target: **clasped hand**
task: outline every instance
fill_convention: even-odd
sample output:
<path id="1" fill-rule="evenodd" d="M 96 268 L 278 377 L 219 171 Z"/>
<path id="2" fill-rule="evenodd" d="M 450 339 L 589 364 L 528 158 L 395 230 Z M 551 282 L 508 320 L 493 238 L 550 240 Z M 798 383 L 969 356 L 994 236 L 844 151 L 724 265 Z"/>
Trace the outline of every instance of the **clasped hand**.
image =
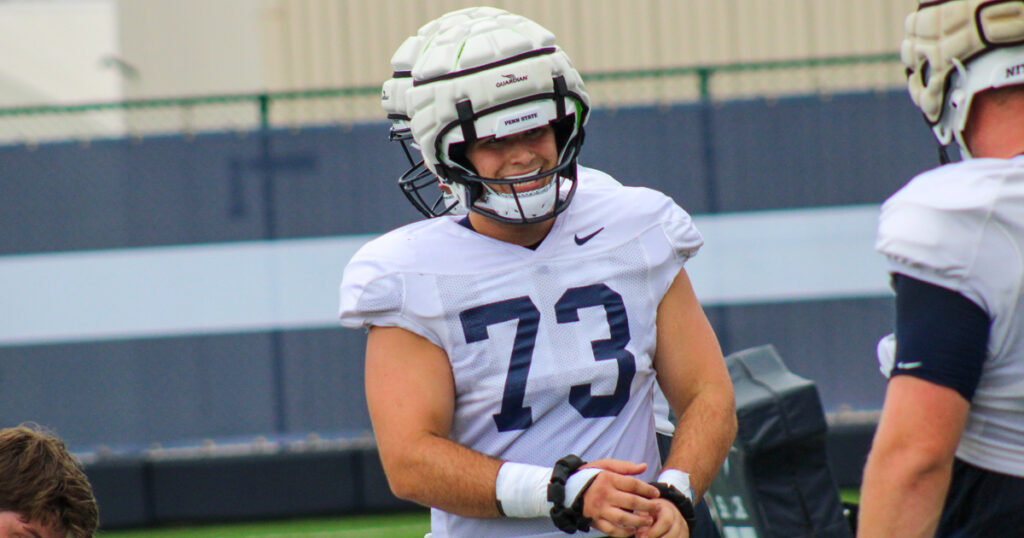
<path id="1" fill-rule="evenodd" d="M 592 520 L 591 527 L 613 537 L 662 538 L 689 538 L 689 529 L 683 517 L 672 503 L 660 498 L 657 488 L 635 477 L 646 470 L 646 464 L 613 459 L 602 459 L 588 463 L 584 468 L 598 468 L 604 471 L 598 474 L 584 494 L 583 514 Z"/>

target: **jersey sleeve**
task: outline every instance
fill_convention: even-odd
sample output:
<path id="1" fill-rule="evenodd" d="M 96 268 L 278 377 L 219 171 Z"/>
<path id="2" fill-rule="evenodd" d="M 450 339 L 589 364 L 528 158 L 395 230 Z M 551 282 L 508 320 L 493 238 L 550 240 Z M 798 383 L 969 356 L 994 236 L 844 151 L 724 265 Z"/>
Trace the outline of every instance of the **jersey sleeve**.
<path id="1" fill-rule="evenodd" d="M 406 315 L 407 292 L 406 275 L 395 267 L 371 248 L 366 247 L 354 256 L 345 269 L 340 288 L 340 298 L 339 317 L 342 325 L 349 328 L 368 328 L 372 326 L 399 327 L 431 340 L 435 345 L 440 345 L 440 339 L 430 329 L 419 323 L 411 316 Z"/>
<path id="2" fill-rule="evenodd" d="M 605 172 L 580 165 L 578 165 L 578 176 L 580 181 L 587 184 L 590 188 L 613 187 L 619 187 L 623 186 L 620 182 Z"/>
<path id="3" fill-rule="evenodd" d="M 947 171 L 933 172 L 918 177 L 884 204 L 879 219 L 879 227 L 875 246 L 877 251 L 886 256 L 889 273 L 903 274 L 928 283 L 958 292 L 985 309 L 985 294 L 976 278 L 978 253 L 991 205 L 991 199 L 986 194 L 983 184 L 964 180 L 959 184 L 950 184 L 957 180 Z"/>
<path id="4" fill-rule="evenodd" d="M 690 215 L 666 195 L 650 191 L 656 198 L 648 203 L 653 213 L 645 217 L 658 224 L 657 229 L 652 231 L 645 240 L 646 247 L 651 258 L 651 281 L 657 291 L 664 294 L 689 259 L 696 255 L 703 244 L 703 239 Z"/>
<path id="5" fill-rule="evenodd" d="M 665 212 L 666 218 L 662 222 L 662 228 L 676 258 L 680 263 L 684 263 L 696 254 L 703 244 L 703 238 L 689 214 L 675 203 L 671 203 Z"/>
<path id="6" fill-rule="evenodd" d="M 684 263 L 696 254 L 703 244 L 703 239 L 691 216 L 670 197 L 657 191 L 642 188 L 639 190 L 651 199 L 636 202 L 650 208 L 651 213 L 640 217 L 645 220 L 658 223 L 663 237 L 669 248 L 675 261 L 681 268 Z"/>

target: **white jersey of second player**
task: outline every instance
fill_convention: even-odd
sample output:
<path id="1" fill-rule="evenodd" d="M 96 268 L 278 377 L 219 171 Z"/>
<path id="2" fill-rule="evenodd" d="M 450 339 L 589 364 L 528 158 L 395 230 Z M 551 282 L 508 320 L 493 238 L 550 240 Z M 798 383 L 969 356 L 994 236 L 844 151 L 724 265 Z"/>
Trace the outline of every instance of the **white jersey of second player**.
<path id="1" fill-rule="evenodd" d="M 991 320 L 987 355 L 980 381 L 975 393 L 964 433 L 957 450 L 958 457 L 976 466 L 1006 474 L 1024 477 L 1024 155 L 1009 159 L 974 159 L 940 167 L 920 175 L 886 201 L 882 208 L 876 248 L 887 257 L 888 269 L 962 294 L 983 309 Z M 880 358 L 892 357 L 892 352 L 880 344 Z"/>
<path id="2" fill-rule="evenodd" d="M 569 208 L 558 217 L 546 239 L 534 250 L 485 237 L 459 224 L 459 217 L 441 217 L 410 224 L 371 241 L 358 252 L 346 268 L 341 290 L 341 321 L 347 327 L 398 326 L 425 337 L 447 353 L 455 380 L 456 402 L 451 438 L 460 444 L 501 459 L 545 466 L 572 452 L 588 461 L 610 457 L 649 464 L 642 480 L 652 480 L 660 468 L 652 406 L 657 386 L 652 361 L 656 343 L 656 311 L 661 299 L 687 259 L 696 253 L 703 242 L 689 215 L 666 196 L 650 189 L 591 183 L 583 179 Z M 432 513 L 433 536 L 562 536 L 548 519 L 477 519 L 455 516 L 435 509 Z"/>

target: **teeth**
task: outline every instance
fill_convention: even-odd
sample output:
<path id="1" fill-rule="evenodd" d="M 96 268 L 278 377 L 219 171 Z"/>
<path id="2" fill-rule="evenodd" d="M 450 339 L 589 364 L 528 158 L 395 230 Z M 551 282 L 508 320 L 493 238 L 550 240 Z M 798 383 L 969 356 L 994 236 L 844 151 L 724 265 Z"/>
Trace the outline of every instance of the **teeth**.
<path id="1" fill-rule="evenodd" d="M 534 170 L 521 175 L 507 176 L 503 179 L 510 180 L 514 180 L 521 179 L 533 176 L 539 174 L 542 168 L 538 168 Z"/>

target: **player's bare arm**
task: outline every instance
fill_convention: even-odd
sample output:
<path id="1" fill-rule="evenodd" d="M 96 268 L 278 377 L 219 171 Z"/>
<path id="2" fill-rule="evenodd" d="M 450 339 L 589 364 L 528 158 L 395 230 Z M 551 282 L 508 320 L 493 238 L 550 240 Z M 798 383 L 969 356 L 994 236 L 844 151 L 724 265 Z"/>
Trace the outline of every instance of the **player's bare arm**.
<path id="1" fill-rule="evenodd" d="M 391 488 L 398 497 L 469 517 L 498 517 L 495 502 L 495 479 L 502 462 L 469 449 L 448 439 L 454 408 L 454 383 L 448 360 L 444 352 L 428 340 L 405 329 L 392 327 L 372 327 L 369 332 L 366 355 L 366 390 L 369 410 L 380 455 Z"/>
<path id="2" fill-rule="evenodd" d="M 654 359 L 659 384 L 678 418 L 670 453 L 665 463 L 665 469 L 677 469 L 688 473 L 695 498 L 699 499 L 708 488 L 724 461 L 736 434 L 735 398 L 732 385 L 718 341 L 694 292 L 685 269 L 679 273 L 660 304 L 657 315 L 657 349 Z"/>
<path id="3" fill-rule="evenodd" d="M 688 474 L 688 484 L 676 484 L 693 503 L 703 495 L 723 462 L 736 433 L 735 403 L 733 389 L 717 339 L 697 299 L 685 270 L 681 270 L 659 305 L 657 320 L 657 349 L 654 359 L 659 383 L 678 419 L 670 453 L 664 469 L 682 471 Z M 675 505 L 665 499 L 657 499 L 658 509 L 650 513 L 655 519 L 652 524 L 639 530 L 637 537 L 689 536 L 689 526 Z"/>
<path id="4" fill-rule="evenodd" d="M 861 516 L 858 526 L 858 535 L 868 537 L 920 537 L 934 536 L 948 488 L 955 451 L 966 421 L 969 404 L 957 391 L 911 376 L 901 375 L 893 378 L 888 384 L 883 412 L 867 463 L 861 493 Z"/>

